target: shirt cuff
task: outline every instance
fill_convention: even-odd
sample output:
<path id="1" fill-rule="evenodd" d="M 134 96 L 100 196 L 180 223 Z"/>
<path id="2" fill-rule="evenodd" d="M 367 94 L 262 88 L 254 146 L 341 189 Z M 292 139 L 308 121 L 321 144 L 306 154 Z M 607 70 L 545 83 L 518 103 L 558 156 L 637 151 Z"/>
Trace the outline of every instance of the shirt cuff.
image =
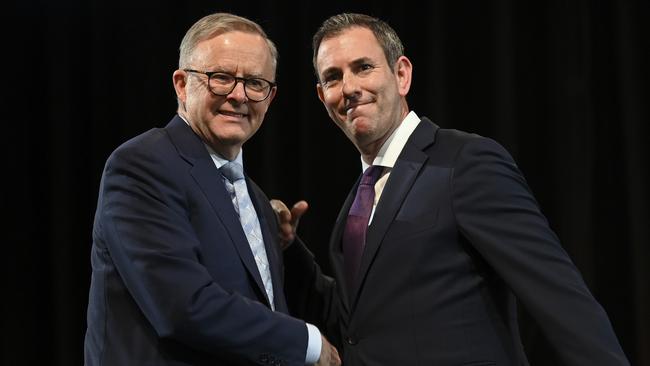
<path id="1" fill-rule="evenodd" d="M 322 343 L 321 334 L 317 327 L 309 323 L 305 323 L 307 327 L 308 333 L 308 344 L 305 363 L 309 365 L 315 364 L 319 360 L 321 352 L 322 347 Z"/>

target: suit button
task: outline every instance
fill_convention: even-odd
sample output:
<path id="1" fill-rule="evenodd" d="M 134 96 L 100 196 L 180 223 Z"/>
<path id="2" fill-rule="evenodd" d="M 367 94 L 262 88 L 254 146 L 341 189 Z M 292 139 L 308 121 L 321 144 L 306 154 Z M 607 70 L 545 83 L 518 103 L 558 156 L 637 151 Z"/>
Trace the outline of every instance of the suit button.
<path id="1" fill-rule="evenodd" d="M 350 345 L 356 345 L 358 343 L 358 339 L 357 339 L 353 337 L 348 337 L 346 340 L 346 342 Z"/>

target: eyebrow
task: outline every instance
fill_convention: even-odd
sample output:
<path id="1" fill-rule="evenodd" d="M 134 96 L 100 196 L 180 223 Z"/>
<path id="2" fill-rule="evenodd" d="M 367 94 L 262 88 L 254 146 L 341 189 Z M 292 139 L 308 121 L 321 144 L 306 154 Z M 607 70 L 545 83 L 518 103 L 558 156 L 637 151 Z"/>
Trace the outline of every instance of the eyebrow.
<path id="1" fill-rule="evenodd" d="M 340 73 L 340 68 L 336 67 L 330 67 L 326 69 L 321 73 L 321 79 L 323 79 L 331 75 L 335 74 Z"/>
<path id="2" fill-rule="evenodd" d="M 214 72 L 223 73 L 235 76 L 237 74 L 223 67 L 217 66 L 212 68 L 206 68 L 209 69 L 204 71 L 210 72 Z M 261 73 L 247 73 L 243 75 L 243 77 L 248 78 L 265 78 L 265 76 Z"/>
<path id="3" fill-rule="evenodd" d="M 371 58 L 367 57 L 362 57 L 352 61 L 351 63 L 353 66 L 357 66 L 368 63 L 375 64 L 375 63 Z"/>
<path id="4" fill-rule="evenodd" d="M 349 63 L 352 67 L 357 67 L 363 64 L 368 64 L 366 63 L 374 64 L 372 65 L 377 64 L 371 58 L 367 57 L 364 56 L 354 60 Z M 330 67 L 326 69 L 321 73 L 321 78 L 323 78 L 336 73 L 342 70 L 338 67 Z"/>

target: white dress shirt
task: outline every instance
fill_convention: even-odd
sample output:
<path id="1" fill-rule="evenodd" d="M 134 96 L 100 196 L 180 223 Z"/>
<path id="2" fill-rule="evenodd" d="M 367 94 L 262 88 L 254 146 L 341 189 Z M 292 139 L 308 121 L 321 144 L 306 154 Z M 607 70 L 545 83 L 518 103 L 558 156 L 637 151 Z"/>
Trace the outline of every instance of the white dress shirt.
<path id="1" fill-rule="evenodd" d="M 372 164 L 384 167 L 382 174 L 374 186 L 375 194 L 369 225 L 372 221 L 377 204 L 392 170 L 407 141 L 420 122 L 420 118 L 412 110 L 404 119 L 400 125 L 396 128 L 388 139 L 384 143 L 380 149 Z M 369 166 L 361 157 L 362 171 L 365 171 Z"/>

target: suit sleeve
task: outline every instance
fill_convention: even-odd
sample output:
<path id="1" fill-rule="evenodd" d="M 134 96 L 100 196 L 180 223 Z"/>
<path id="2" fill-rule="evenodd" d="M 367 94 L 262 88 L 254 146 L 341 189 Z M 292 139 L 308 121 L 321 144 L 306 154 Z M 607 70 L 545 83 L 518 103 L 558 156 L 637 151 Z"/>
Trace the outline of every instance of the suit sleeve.
<path id="1" fill-rule="evenodd" d="M 553 232 L 511 156 L 497 143 L 489 139 L 474 137 L 461 148 L 455 161 L 452 182 L 454 209 L 462 233 L 487 262 L 504 280 L 539 325 L 566 365 L 628 365 L 605 311 L 592 296 L 577 269 Z"/>
<path id="2" fill-rule="evenodd" d="M 233 292 L 225 291 L 211 276 L 201 262 L 200 242 L 190 222 L 190 206 L 185 186 L 181 183 L 183 174 L 174 168 L 188 168 L 170 164 L 164 156 L 132 147 L 128 149 L 119 149 L 108 159 L 101 185 L 94 236 L 96 242 L 100 243 L 111 257 L 129 293 L 161 339 L 170 339 L 209 353 L 255 362 L 269 354 L 285 360 L 291 365 L 304 365 L 308 337 L 305 323 L 282 313 L 272 311 L 262 304 Z"/>
<path id="3" fill-rule="evenodd" d="M 293 244 L 284 251 L 286 277 L 285 282 L 285 289 L 289 309 L 291 314 L 317 326 L 330 342 L 340 349 L 339 320 L 340 322 L 339 299 L 335 280 L 323 274 L 312 253 L 298 237 Z"/>

